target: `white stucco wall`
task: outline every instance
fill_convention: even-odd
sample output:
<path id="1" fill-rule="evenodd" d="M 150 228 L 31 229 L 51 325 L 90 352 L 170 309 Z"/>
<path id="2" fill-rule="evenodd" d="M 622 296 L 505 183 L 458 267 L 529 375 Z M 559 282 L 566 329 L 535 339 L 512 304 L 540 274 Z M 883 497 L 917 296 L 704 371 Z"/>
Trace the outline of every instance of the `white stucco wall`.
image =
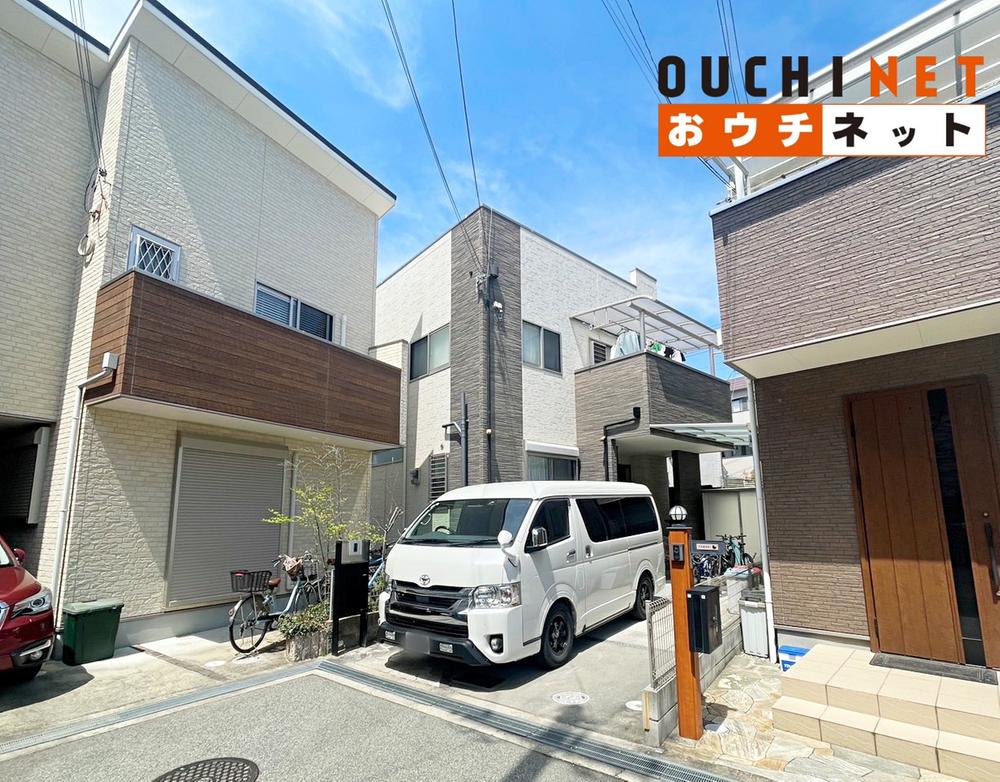
<path id="1" fill-rule="evenodd" d="M 87 465 L 78 478 L 70 540 L 66 559 L 65 600 L 70 601 L 112 596 L 125 600 L 123 616 L 131 617 L 154 614 L 164 610 L 177 448 L 182 436 L 190 435 L 211 440 L 283 447 L 288 452 L 288 476 L 296 453 L 307 453 L 323 447 L 323 443 L 268 436 L 94 407 L 88 410 L 81 440 L 81 463 Z M 358 518 L 367 518 L 370 453 L 350 450 L 348 456 L 364 466 L 348 478 L 343 488 Z M 295 552 L 310 547 L 308 533 L 303 529 L 291 545 Z M 288 539 L 285 531 L 282 536 L 283 546 Z M 261 521 L 261 531 L 270 532 Z"/>
<path id="2" fill-rule="evenodd" d="M 451 318 L 451 232 L 448 232 L 381 284 L 376 289 L 376 318 L 375 337 L 376 345 L 383 345 L 402 340 L 407 354 L 411 343 L 449 323 Z M 406 450 L 406 513 L 408 521 L 427 504 L 428 492 L 427 459 L 433 453 L 449 452 L 449 443 L 445 440 L 442 425 L 451 420 L 451 369 L 447 368 L 410 382 L 406 366 L 405 377 L 405 416 L 401 422 Z M 420 469 L 419 484 L 409 483 L 409 470 Z"/>
<path id="3" fill-rule="evenodd" d="M 636 287 L 527 229 L 521 228 L 521 290 L 523 319 L 561 334 L 562 371 L 558 374 L 530 366 L 523 366 L 523 424 L 525 440 L 565 446 L 576 446 L 575 384 L 574 371 L 591 363 L 591 340 L 596 339 L 612 346 L 614 340 L 607 333 L 591 331 L 581 324 L 571 320 L 571 316 L 585 310 L 637 295 Z"/>
<path id="4" fill-rule="evenodd" d="M 376 290 L 376 322 L 374 344 L 379 345 L 401 339 L 410 343 L 448 323 L 451 317 L 451 232 L 449 231 L 379 285 Z"/>
<path id="5" fill-rule="evenodd" d="M 256 280 L 326 311 L 347 317 L 347 346 L 365 352 L 373 342 L 377 219 L 374 213 L 278 145 L 143 44 L 132 39 L 129 49 L 129 89 L 119 164 L 122 174 L 114 202 L 105 280 L 126 270 L 130 229 L 133 224 L 182 246 L 179 283 L 243 309 L 252 309 Z"/>
<path id="6" fill-rule="evenodd" d="M 5 207 L 0 238 L 0 413 L 52 422 L 61 410 L 68 347 L 77 283 L 84 262 L 75 251 L 88 223 L 83 203 L 83 191 L 93 168 L 94 151 L 90 142 L 78 77 L 7 33 L 0 31 L 0 134 L 0 199 Z"/>

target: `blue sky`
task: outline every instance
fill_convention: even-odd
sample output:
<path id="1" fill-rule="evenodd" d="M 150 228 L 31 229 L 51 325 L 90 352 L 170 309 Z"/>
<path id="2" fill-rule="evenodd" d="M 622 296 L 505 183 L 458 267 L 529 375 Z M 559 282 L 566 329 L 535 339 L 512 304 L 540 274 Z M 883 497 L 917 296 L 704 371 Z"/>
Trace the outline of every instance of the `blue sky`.
<path id="1" fill-rule="evenodd" d="M 658 278 L 661 298 L 716 327 L 719 323 L 709 209 L 724 196 L 722 186 L 694 160 L 659 159 L 656 154 L 656 102 L 598 0 L 458 0 L 458 12 L 474 144 L 483 199 L 497 209 L 623 276 L 638 265 Z M 397 205 L 381 222 L 380 277 L 384 277 L 455 223 L 413 107 L 378 0 L 164 0 L 173 11 L 398 195 Z M 743 57 L 761 53 L 776 63 L 782 54 L 808 55 L 814 68 L 828 64 L 831 55 L 846 53 L 930 7 L 932 0 L 795 0 L 732 0 Z M 429 122 L 462 213 L 476 206 L 465 137 L 449 0 L 393 0 L 393 11 Z M 655 57 L 676 53 L 693 63 L 702 54 L 723 54 L 716 4 L 710 0 L 632 0 Z M 132 5 L 131 0 L 85 0 L 88 29 L 109 43 Z M 51 0 L 54 8 L 68 16 L 66 0 Z M 776 69 L 769 68 L 769 90 L 776 85 Z"/>

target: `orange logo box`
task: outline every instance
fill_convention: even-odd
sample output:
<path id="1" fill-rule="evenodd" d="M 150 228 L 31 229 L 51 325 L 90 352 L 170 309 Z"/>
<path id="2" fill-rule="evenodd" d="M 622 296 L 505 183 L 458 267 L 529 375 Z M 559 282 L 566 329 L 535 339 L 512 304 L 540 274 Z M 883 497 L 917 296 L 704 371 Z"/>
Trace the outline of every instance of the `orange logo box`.
<path id="1" fill-rule="evenodd" d="M 817 157 L 822 155 L 822 105 L 816 104 L 659 104 L 659 156 L 742 157 L 746 156 L 783 157 Z"/>

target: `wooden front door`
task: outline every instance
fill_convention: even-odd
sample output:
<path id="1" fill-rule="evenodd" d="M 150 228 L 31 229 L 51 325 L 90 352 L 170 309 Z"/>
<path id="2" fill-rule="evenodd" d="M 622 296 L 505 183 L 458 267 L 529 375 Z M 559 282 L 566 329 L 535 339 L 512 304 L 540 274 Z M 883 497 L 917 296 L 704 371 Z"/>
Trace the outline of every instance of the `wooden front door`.
<path id="1" fill-rule="evenodd" d="M 853 398 L 849 402 L 864 571 L 875 648 L 880 651 L 943 661 L 1000 667 L 1000 573 L 990 541 L 1000 546 L 1000 494 L 997 489 L 996 453 L 989 402 L 983 383 L 974 381 L 885 392 Z"/>

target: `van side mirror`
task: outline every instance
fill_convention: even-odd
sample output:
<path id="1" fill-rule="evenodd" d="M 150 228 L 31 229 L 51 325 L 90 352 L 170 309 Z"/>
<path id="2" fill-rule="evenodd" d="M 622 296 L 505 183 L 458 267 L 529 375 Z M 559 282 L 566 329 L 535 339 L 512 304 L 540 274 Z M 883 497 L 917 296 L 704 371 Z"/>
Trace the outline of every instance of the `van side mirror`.
<path id="1" fill-rule="evenodd" d="M 533 551 L 544 548 L 548 545 L 548 541 L 547 530 L 543 527 L 535 527 L 531 529 L 530 536 L 530 544 L 529 549 Z"/>
<path id="2" fill-rule="evenodd" d="M 26 557 L 26 552 L 21 548 L 15 547 L 13 549 L 13 553 L 18 562 L 23 562 Z"/>
<path id="3" fill-rule="evenodd" d="M 503 549 L 509 547 L 513 541 L 513 536 L 511 532 L 507 530 L 502 530 L 497 537 L 498 544 Z"/>

